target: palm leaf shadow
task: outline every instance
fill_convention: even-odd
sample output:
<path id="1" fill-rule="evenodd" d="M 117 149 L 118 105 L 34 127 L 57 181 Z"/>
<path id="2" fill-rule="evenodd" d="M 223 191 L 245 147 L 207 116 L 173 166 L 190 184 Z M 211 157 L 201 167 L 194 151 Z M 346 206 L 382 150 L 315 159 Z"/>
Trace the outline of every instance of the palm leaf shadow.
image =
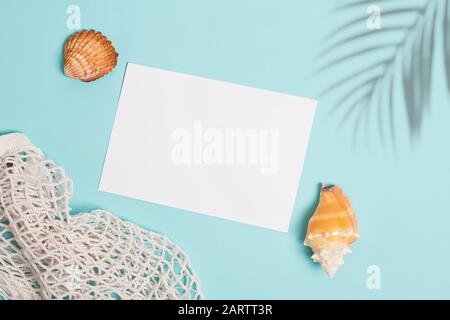
<path id="1" fill-rule="evenodd" d="M 445 4 L 444 13 L 445 16 L 444 21 L 444 42 L 445 60 L 445 64 L 447 80 L 447 84 L 448 92 L 450 92 L 450 1 L 446 0 Z"/>
<path id="2" fill-rule="evenodd" d="M 389 56 L 377 55 L 376 59 L 369 64 L 358 68 L 347 68 L 348 72 L 341 75 L 325 88 L 319 95 L 325 95 L 339 90 L 341 97 L 334 105 L 332 113 L 339 109 L 347 108 L 339 125 L 346 124 L 354 112 L 359 109 L 358 119 L 360 120 L 364 112 L 368 113 L 372 107 L 376 108 L 377 126 L 382 143 L 387 137 L 386 131 L 390 131 L 390 139 L 395 144 L 396 128 L 395 91 L 397 87 L 402 88 L 401 93 L 403 97 L 410 136 L 414 140 L 420 136 L 424 115 L 430 104 L 432 73 L 435 53 L 436 28 L 441 27 L 444 40 L 445 68 L 449 93 L 450 91 L 450 0 L 437 1 L 429 0 L 420 5 L 413 5 L 408 1 L 408 7 L 396 7 L 381 11 L 381 18 L 390 17 L 398 24 L 384 26 L 379 30 L 366 30 L 348 35 L 348 30 L 366 21 L 368 17 L 364 6 L 374 2 L 370 0 L 360 0 L 348 3 L 336 8 L 335 13 L 348 9 L 361 8 L 362 15 L 353 19 L 339 27 L 331 34 L 326 37 L 326 46 L 319 56 L 320 60 L 324 60 L 317 70 L 318 73 L 329 72 L 331 68 L 341 65 L 352 63 L 356 57 L 364 57 L 374 53 L 378 50 L 390 49 Z M 377 43 L 370 38 L 376 35 L 384 37 L 393 33 L 399 31 L 402 35 L 400 41 Z M 327 59 L 326 58 L 337 49 L 347 49 L 352 46 L 350 51 Z M 413 23 L 404 19 L 398 19 L 407 15 L 413 16 Z M 389 120 L 387 129 L 383 118 L 386 113 Z M 441 13 L 444 23 L 438 24 Z M 382 69 L 374 75 L 373 70 L 377 68 Z M 388 0 L 377 0 L 382 3 Z M 398 0 L 403 4 L 407 2 Z M 338 35 L 340 39 L 334 40 Z"/>

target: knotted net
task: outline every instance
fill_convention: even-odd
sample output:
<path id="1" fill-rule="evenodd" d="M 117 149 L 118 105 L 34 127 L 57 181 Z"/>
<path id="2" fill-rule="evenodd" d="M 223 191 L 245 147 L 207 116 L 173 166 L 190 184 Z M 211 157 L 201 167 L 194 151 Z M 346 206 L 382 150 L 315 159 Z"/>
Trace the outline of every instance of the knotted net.
<path id="1" fill-rule="evenodd" d="M 198 277 L 192 269 L 188 258 L 176 244 L 159 234 L 144 230 L 130 223 L 124 221 L 105 211 L 99 211 L 70 215 L 69 201 L 72 193 L 72 184 L 63 169 L 50 160 L 23 135 L 19 134 L 0 136 L 0 296 L 7 299 L 201 299 Z"/>

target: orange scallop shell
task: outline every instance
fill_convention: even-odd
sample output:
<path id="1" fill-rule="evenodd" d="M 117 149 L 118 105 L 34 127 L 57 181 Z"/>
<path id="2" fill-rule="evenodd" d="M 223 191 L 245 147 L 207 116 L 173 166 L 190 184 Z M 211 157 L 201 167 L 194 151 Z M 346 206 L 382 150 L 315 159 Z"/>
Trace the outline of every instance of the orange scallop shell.
<path id="1" fill-rule="evenodd" d="M 67 40 L 64 47 L 64 71 L 67 76 L 73 78 L 86 82 L 94 81 L 104 76 L 112 71 L 117 64 L 118 54 L 109 39 L 100 32 L 93 30 L 84 30 L 76 33 Z"/>
<path id="2" fill-rule="evenodd" d="M 319 204 L 309 222 L 305 244 L 314 249 L 319 249 L 334 243 L 348 244 L 349 245 L 359 238 L 356 216 L 349 199 L 344 194 L 341 188 L 337 186 L 330 187 L 324 186 L 321 191 Z"/>

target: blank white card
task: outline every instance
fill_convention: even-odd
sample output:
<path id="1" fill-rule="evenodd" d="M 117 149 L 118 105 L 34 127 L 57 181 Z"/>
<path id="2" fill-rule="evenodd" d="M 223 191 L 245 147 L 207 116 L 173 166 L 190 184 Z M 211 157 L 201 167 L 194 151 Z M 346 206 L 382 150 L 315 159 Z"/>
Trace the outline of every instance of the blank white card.
<path id="1" fill-rule="evenodd" d="M 128 64 L 99 188 L 103 191 L 194 212 L 285 232 L 288 231 L 316 107 L 316 101 L 299 97 L 133 64 Z"/>

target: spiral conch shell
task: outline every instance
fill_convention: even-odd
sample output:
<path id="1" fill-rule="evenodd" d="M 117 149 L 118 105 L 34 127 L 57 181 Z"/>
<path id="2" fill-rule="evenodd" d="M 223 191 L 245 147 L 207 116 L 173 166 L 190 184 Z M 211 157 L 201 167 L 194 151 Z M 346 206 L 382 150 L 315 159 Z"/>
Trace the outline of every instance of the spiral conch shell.
<path id="1" fill-rule="evenodd" d="M 84 30 L 76 33 L 67 40 L 64 47 L 64 71 L 67 76 L 73 78 L 86 82 L 90 82 L 99 79 L 112 71 L 117 64 L 118 55 L 110 40 L 100 32 L 93 30 Z"/>
<path id="2" fill-rule="evenodd" d="M 345 254 L 350 253 L 350 245 L 359 238 L 357 222 L 355 213 L 348 198 L 343 193 L 341 188 L 337 186 L 329 187 L 324 185 L 321 191 L 319 203 L 312 217 L 309 222 L 306 238 L 304 244 L 312 248 L 314 253 L 312 257 L 313 261 L 320 263 L 322 267 L 331 279 L 343 263 Z"/>

